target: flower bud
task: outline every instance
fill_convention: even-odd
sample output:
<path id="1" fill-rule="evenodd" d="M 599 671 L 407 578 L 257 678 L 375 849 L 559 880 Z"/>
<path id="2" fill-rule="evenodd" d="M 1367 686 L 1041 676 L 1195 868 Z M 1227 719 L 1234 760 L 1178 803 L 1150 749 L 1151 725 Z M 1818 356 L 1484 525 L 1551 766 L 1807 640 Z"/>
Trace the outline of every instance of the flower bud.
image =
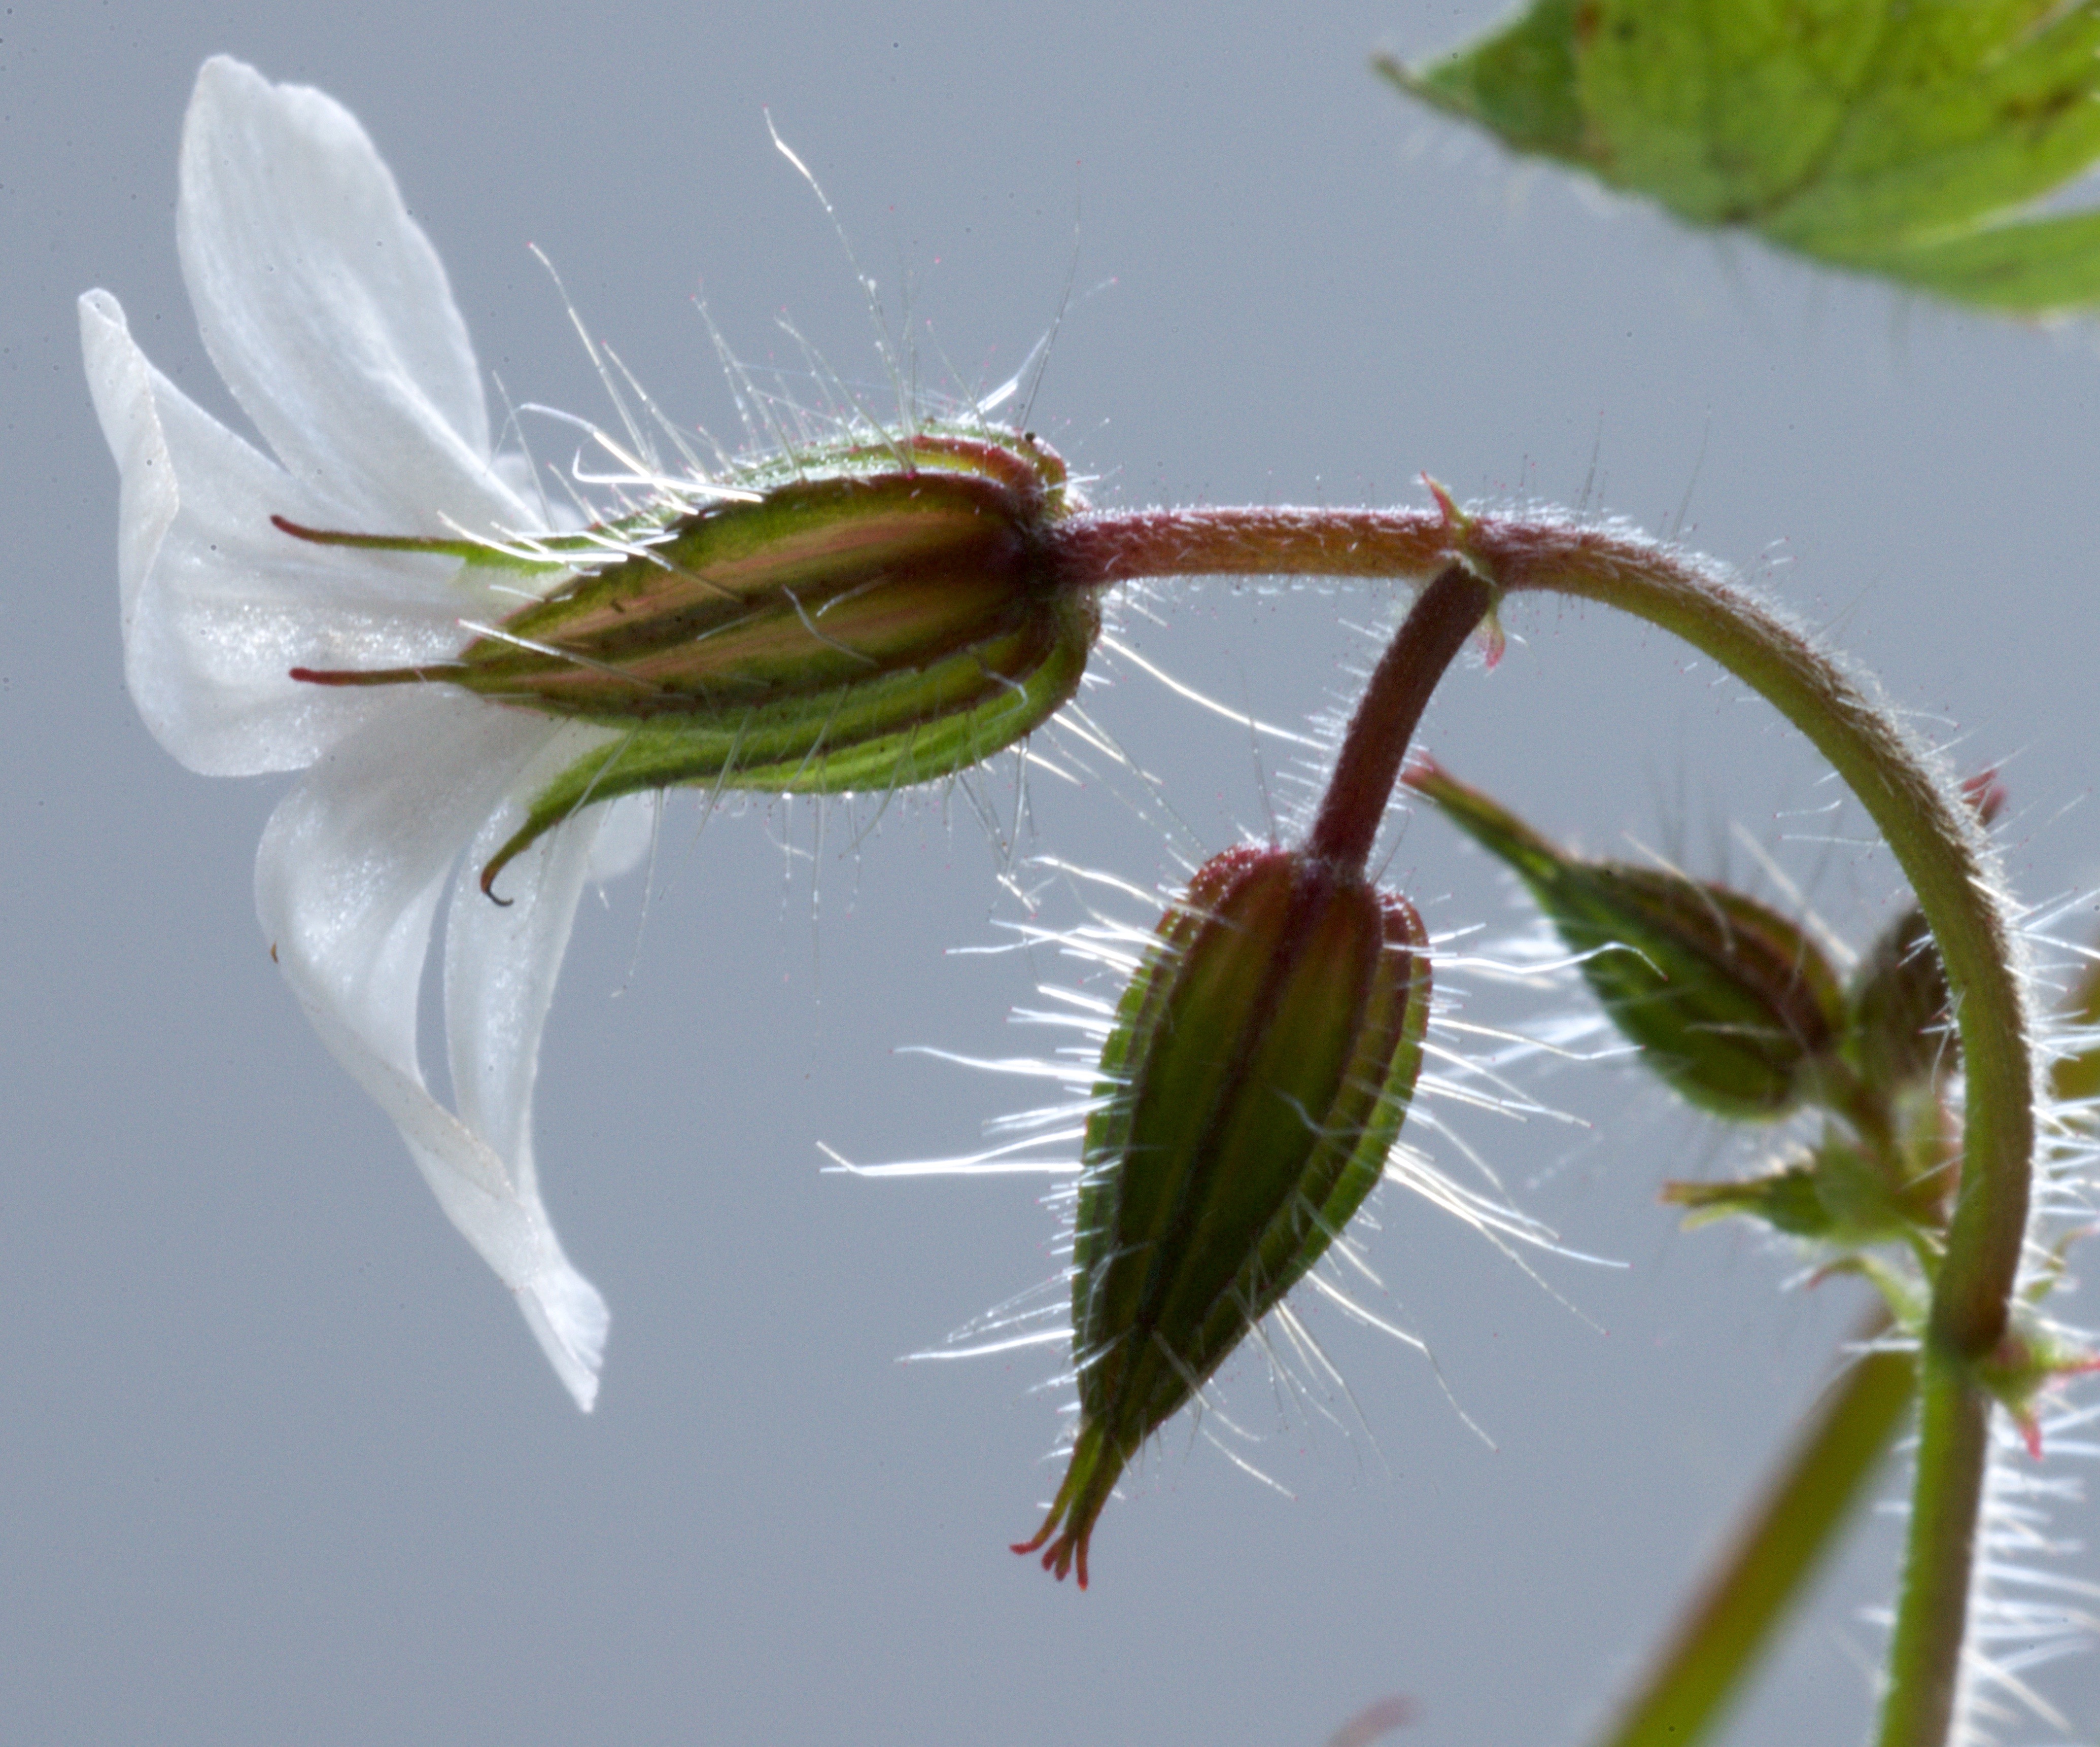
<path id="1" fill-rule="evenodd" d="M 1073 1314 L 1080 1416 L 1067 1472 L 1040 1532 L 1016 1551 L 1036 1551 L 1061 1578 L 1075 1562 L 1084 1586 L 1089 1535 L 1123 1469 L 1326 1251 L 1381 1176 L 1418 1074 L 1431 986 L 1425 932 L 1407 901 L 1298 851 L 1238 849 L 1209 862 L 1160 924 L 1152 949 L 1127 990 L 1102 1055 L 1096 1107 L 1088 1125 L 1074 1237 Z"/>
<path id="2" fill-rule="evenodd" d="M 533 797 L 526 823 L 483 871 L 483 889 L 524 846 L 580 806 L 632 792 L 694 783 L 812 794 L 892 787 L 953 774 L 1016 743 L 1074 693 L 1101 624 L 1094 595 L 1061 584 L 1045 534 L 1067 508 L 1062 461 L 1030 437 L 989 433 L 856 442 L 796 457 L 793 471 L 665 520 L 539 543 L 522 556 L 527 569 L 585 559 L 588 567 L 549 595 L 478 633 L 454 661 L 374 673 L 298 671 L 295 677 L 334 685 L 444 681 L 505 704 L 618 730 Z M 291 530 L 327 542 L 412 548 L 461 543 L 399 541 Z M 521 554 L 465 547 L 470 562 L 518 563 Z"/>
<path id="3" fill-rule="evenodd" d="M 2060 1103 L 2092 1102 L 2100 1099 L 2100 1044 L 2089 1041 L 2100 1034 L 2100 958 L 2088 950 L 2085 965 L 2059 1005 L 2058 1016 L 2067 1028 L 2086 1040 L 2085 1047 L 2072 1048 L 2057 1060 L 2051 1071 L 2052 1093 Z"/>
<path id="4" fill-rule="evenodd" d="M 1951 996 L 1935 942 L 1921 911 L 1913 905 L 1898 915 L 1867 952 L 1855 972 L 1848 993 L 1844 1053 L 1865 1085 L 1881 1095 L 1892 1098 L 1909 1084 L 1945 1077 L 1958 1058 L 1958 1038 L 1952 1022 Z M 1962 797 L 1986 829 L 1994 826 L 2007 803 L 2007 791 L 1996 770 L 1992 767 L 1961 781 Z"/>
<path id="5" fill-rule="evenodd" d="M 1922 911 L 1913 907 L 1899 915 L 1873 944 L 1856 969 L 1848 997 L 1844 1051 L 1865 1085 L 1888 1095 L 1909 1083 L 1931 1079 L 1952 1065 L 1959 1053 L 1951 1021 L 1950 995 L 1940 959 Z"/>
<path id="6" fill-rule="evenodd" d="M 1692 1210 L 1687 1224 L 1698 1224 L 1733 1215 L 1755 1217 L 1785 1234 L 1842 1249 L 1917 1238 L 1943 1225 L 1946 1192 L 1952 1175 L 1943 1169 L 1917 1168 L 1899 1148 L 1873 1149 L 1860 1145 L 1833 1124 L 1814 1147 L 1800 1150 L 1782 1168 L 1745 1179 L 1714 1182 L 1674 1181 L 1665 1184 L 1661 1199 Z"/>
<path id="7" fill-rule="evenodd" d="M 1424 761 L 1404 779 L 1521 877 L 1571 951 L 1583 955 L 1582 973 L 1618 1030 L 1643 1048 L 1646 1061 L 1688 1101 L 1717 1114 L 1749 1120 L 1776 1118 L 1811 1095 L 1833 1052 L 1844 1014 L 1842 992 L 1825 957 L 1797 926 L 1743 894 L 1669 871 L 1571 857 L 1485 796 Z"/>

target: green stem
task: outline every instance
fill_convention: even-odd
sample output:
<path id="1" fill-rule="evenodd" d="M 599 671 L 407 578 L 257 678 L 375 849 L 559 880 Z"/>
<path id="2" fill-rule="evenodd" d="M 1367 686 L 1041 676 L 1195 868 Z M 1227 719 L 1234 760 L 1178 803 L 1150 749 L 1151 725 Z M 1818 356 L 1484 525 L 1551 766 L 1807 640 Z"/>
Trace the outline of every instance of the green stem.
<path id="1" fill-rule="evenodd" d="M 1913 1397 L 1916 1367 L 1907 1354 L 1876 1350 L 1859 1359 L 1840 1380 L 1753 1513 L 1745 1519 L 1645 1679 L 1599 1747 L 1684 1747 L 1718 1719 L 1729 1697 L 1752 1669 L 1774 1630 L 1815 1570 L 1880 1466 Z M 1861 1336 L 1870 1342 L 1886 1335 L 1889 1321 L 1882 1315 Z"/>
<path id="2" fill-rule="evenodd" d="M 1977 1524 L 1988 1458 L 1992 1397 L 1977 1387 L 1970 1365 L 1930 1339 L 1920 1361 L 1920 1420 L 1904 1584 L 1889 1657 L 1889 1680 L 1882 1718 L 1879 1747 L 1936 1746 L 1948 1738 L 1958 1691 Z"/>
<path id="3" fill-rule="evenodd" d="M 1879 1747 L 1940 1747 L 1947 1738 L 1958 1687 L 1975 1531 L 1988 1454 L 1989 1400 L 1974 1372 L 2004 1337 L 2027 1221 L 2034 1138 L 2035 1072 L 2015 935 L 1999 899 L 1992 858 L 1959 796 L 1873 698 L 1798 631 L 1738 590 L 1662 554 L 1619 540 L 1551 530 L 1543 542 L 1513 527 L 1494 574 L 1510 587 L 1542 558 L 1529 584 L 1621 607 L 1683 637 L 1754 687 L 1810 738 L 1869 812 L 1909 880 L 1943 958 L 1961 1035 L 1966 1083 L 1961 1181 L 1929 1310 L 1920 1362 L 1921 1427 L 1908 1541 Z"/>
<path id="4" fill-rule="evenodd" d="M 1957 1683 L 1978 1505 L 1987 1461 L 1988 1403 L 1974 1374 L 2003 1337 L 2027 1227 L 2034 1139 L 2035 1069 L 2015 933 L 2000 898 L 1992 854 L 1954 784 L 1868 689 L 1772 609 L 1700 565 L 1639 539 L 1555 522 L 1462 515 L 1443 514 L 1273 509 L 1174 510 L 1074 518 L 1056 536 L 1072 580 L 1096 585 L 1140 576 L 1235 573 L 1419 577 L 1462 558 L 1501 590 L 1547 589 L 1614 607 L 1677 634 L 1755 689 L 1807 736 L 1866 807 L 1909 881 L 1942 957 L 1960 1030 L 1967 1087 L 1961 1182 L 1934 1286 L 1921 1359 L 1923 1411 L 1906 1564 L 1892 1648 L 1880 1747 L 1942 1747 Z"/>

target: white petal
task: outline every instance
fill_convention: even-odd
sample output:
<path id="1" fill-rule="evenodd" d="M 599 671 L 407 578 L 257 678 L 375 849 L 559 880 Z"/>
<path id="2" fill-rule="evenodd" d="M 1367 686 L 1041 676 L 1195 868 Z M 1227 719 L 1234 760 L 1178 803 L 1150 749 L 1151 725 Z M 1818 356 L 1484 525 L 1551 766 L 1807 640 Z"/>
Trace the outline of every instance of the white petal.
<path id="1" fill-rule="evenodd" d="M 510 1161 L 522 1180 L 532 1177 L 529 1114 L 540 1035 L 581 891 L 589 879 L 602 877 L 597 849 L 608 832 L 626 834 L 621 802 L 589 808 L 541 838 L 506 867 L 496 885 L 501 906 L 481 892 L 474 875 L 525 821 L 525 803 L 575 758 L 579 743 L 565 735 L 513 784 L 510 800 L 491 815 L 471 844 L 448 911 L 446 939 L 446 1016 L 452 1073 L 460 1117 Z"/>
<path id="2" fill-rule="evenodd" d="M 370 534 L 440 534 L 447 518 L 476 533 L 523 527 L 532 518 L 491 469 L 487 405 L 470 340 L 436 252 L 407 212 L 392 177 L 355 118 L 330 97 L 307 87 L 271 85 L 250 68 L 222 56 L 203 66 L 187 117 L 182 149 L 177 229 L 183 270 L 208 349 L 233 393 L 285 466 L 331 509 L 327 525 Z"/>
<path id="3" fill-rule="evenodd" d="M 601 876 L 597 847 L 610 829 L 616 838 L 632 810 L 619 803 L 589 809 L 544 836 L 506 867 L 496 886 L 502 907 L 482 893 L 475 873 L 524 822 L 526 802 L 580 752 L 582 743 L 573 734 L 562 735 L 514 783 L 509 801 L 490 817 L 470 845 L 449 907 L 446 925 L 445 1006 L 450 1067 L 460 1118 L 506 1158 L 519 1196 L 539 1204 L 530 1118 L 541 1035 L 580 895 L 587 879 Z M 542 1292 L 526 1297 L 527 1318 L 565 1380 L 572 1360 L 586 1362 L 593 1387 L 606 1330 L 606 1308 L 593 1292 L 587 1300 Z"/>
<path id="4" fill-rule="evenodd" d="M 514 863 L 504 882 L 523 915 L 523 965 L 495 960 L 481 968 L 497 985 L 486 995 L 464 977 L 455 992 L 465 1027 L 514 1052 L 483 1074 L 461 1076 L 463 1121 L 430 1096 L 417 1060 L 415 1019 L 436 902 L 461 849 L 520 784 L 536 785 L 550 761 L 577 755 L 596 735 L 435 688 L 399 696 L 393 708 L 324 758 L 272 815 L 257 858 L 258 911 L 288 977 L 323 1041 L 394 1120 L 448 1215 L 518 1298 L 522 1310 L 580 1407 L 592 1405 L 607 1321 L 604 1303 L 564 1256 L 538 1196 L 529 1149 L 529 1102 L 539 1033 L 572 911 L 589 832 L 567 830 Z M 494 1116 L 498 1132 L 481 1129 L 476 1118 Z"/>
<path id="5" fill-rule="evenodd" d="M 629 795 L 596 810 L 600 816 L 593 841 L 588 876 L 592 882 L 602 882 L 619 877 L 638 866 L 655 839 L 660 798 L 655 792 Z"/>
<path id="6" fill-rule="evenodd" d="M 299 767 L 395 700 L 383 692 L 305 686 L 289 679 L 291 667 L 367 668 L 407 664 L 454 654 L 463 640 L 457 618 L 485 598 L 456 582 L 457 560 L 320 547 L 291 537 L 270 524 L 272 514 L 311 522 L 322 509 L 287 474 L 191 402 L 143 357 L 114 297 L 96 290 L 79 300 L 83 351 L 95 405 L 120 471 L 119 575 L 127 686 L 154 735 L 188 766 L 212 774 L 240 774 Z"/>

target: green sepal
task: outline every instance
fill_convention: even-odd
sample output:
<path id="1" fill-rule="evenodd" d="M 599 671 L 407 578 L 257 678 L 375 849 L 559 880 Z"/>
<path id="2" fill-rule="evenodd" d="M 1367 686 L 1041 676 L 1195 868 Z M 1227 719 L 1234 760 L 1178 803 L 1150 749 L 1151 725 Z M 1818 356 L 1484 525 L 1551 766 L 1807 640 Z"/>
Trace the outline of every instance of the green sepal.
<path id="1" fill-rule="evenodd" d="M 1688 1208 L 1684 1224 L 1695 1227 L 1730 1216 L 1750 1216 L 1788 1235 L 1816 1241 L 1831 1235 L 1831 1215 L 1818 1190 L 1815 1171 L 1807 1164 L 1797 1164 L 1746 1179 L 1710 1182 L 1675 1180 L 1665 1183 L 1659 1196 L 1664 1203 Z"/>
<path id="2" fill-rule="evenodd" d="M 1062 1577 L 1075 1558 L 1084 1583 L 1088 1536 L 1122 1470 L 1329 1248 L 1382 1176 L 1418 1075 L 1431 991 L 1425 931 L 1405 901 L 1295 852 L 1241 850 L 1209 862 L 1161 924 L 1153 947 L 1126 992 L 1103 1053 L 1096 1107 L 1087 1127 L 1073 1253 L 1073 1320 L 1081 1415 L 1066 1475 L 1048 1520 L 1026 1551 L 1051 1542 L 1043 1561 Z"/>
<path id="3" fill-rule="evenodd" d="M 1047 616 L 995 640 L 949 655 L 924 668 L 893 672 L 812 695 L 800 695 L 723 708 L 713 720 L 691 715 L 662 716 L 632 724 L 618 737 L 580 757 L 532 798 L 525 822 L 482 870 L 481 886 L 489 891 L 503 867 L 537 838 L 586 806 L 630 793 L 687 785 L 773 793 L 882 792 L 962 772 L 1015 744 L 1053 715 L 1077 690 L 1100 625 L 1093 600 L 1074 597 L 1058 603 Z"/>
<path id="4" fill-rule="evenodd" d="M 660 515 L 646 514 L 603 525 L 588 534 L 536 536 L 512 543 L 459 536 L 396 536 L 311 528 L 276 514 L 269 518 L 279 530 L 307 543 L 333 547 L 446 558 L 471 569 L 495 571 L 523 576 L 556 576 L 605 560 L 609 548 L 648 540 L 660 533 L 664 523 Z"/>
<path id="5" fill-rule="evenodd" d="M 1910 1082 L 1943 1079 L 1958 1061 L 1958 1047 L 1951 1021 L 1950 998 L 1943 969 L 1923 913 L 1913 907 L 1900 914 L 1882 933 L 1856 968 L 1847 996 L 1843 1051 L 1862 1081 L 1886 1096 Z"/>
<path id="6" fill-rule="evenodd" d="M 887 789 L 951 776 L 1017 743 L 1074 695 L 1101 627 L 1096 592 L 1061 575 L 1050 530 L 1070 510 L 1062 460 L 1027 434 L 926 430 L 804 450 L 744 474 L 695 508 L 673 504 L 627 522 L 493 549 L 462 542 L 289 531 L 319 541 L 554 567 L 560 585 L 495 625 L 479 625 L 457 658 L 390 670 L 293 671 L 295 680 L 341 687 L 448 682 L 501 704 L 611 730 L 529 799 L 525 822 L 480 871 L 484 891 L 527 845 L 589 804 L 674 785 L 823 794 Z"/>
<path id="7" fill-rule="evenodd" d="M 1731 1215 L 1753 1217 L 1790 1236 L 1846 1250 L 1891 1241 L 1930 1248 L 1943 1220 L 1944 1176 L 1935 1170 L 1912 1171 L 1900 1161 L 1864 1147 L 1834 1126 L 1827 1128 L 1815 1145 L 1780 1169 L 1742 1180 L 1710 1183 L 1676 1181 L 1664 1185 L 1661 1200 L 1690 1209 L 1686 1223 L 1694 1225 Z"/>

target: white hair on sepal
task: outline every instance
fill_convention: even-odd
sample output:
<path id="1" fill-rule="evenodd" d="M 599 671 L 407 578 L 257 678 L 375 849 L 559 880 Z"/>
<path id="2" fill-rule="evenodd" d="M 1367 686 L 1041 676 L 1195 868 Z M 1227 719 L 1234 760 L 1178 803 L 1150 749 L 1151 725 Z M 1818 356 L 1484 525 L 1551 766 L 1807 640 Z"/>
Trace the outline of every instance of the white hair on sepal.
<path id="1" fill-rule="evenodd" d="M 1039 1175 L 1048 1180 L 1041 1202 L 1057 1219 L 1054 1272 L 1027 1290 L 965 1321 L 941 1342 L 907 1356 L 918 1361 L 1012 1354 L 1030 1348 L 1065 1348 L 1041 1389 L 1073 1391 L 1086 1358 L 1071 1359 L 1074 1222 L 1086 1172 L 1081 1154 L 1088 1119 L 1119 1093 L 1101 1077 L 1098 1062 L 1129 978 L 1159 946 L 1158 916 L 1180 894 L 1046 855 L 1030 858 L 1020 870 L 1026 914 L 995 924 L 1004 939 L 955 950 L 961 955 L 1050 955 L 1079 973 L 1076 984 L 1038 977 L 1036 998 L 1012 1009 L 1009 1021 L 1048 1035 L 1042 1053 L 986 1054 L 924 1045 L 904 1052 L 1026 1082 L 1050 1093 L 1047 1101 L 985 1122 L 979 1146 L 947 1155 L 860 1164 L 826 1145 L 827 1170 L 869 1178 Z M 1507 1079 L 1508 1066 L 1541 1056 L 1586 1060 L 1599 1021 L 1559 1014 L 1533 1031 L 1478 1026 L 1457 1017 L 1454 999 L 1440 994 L 1432 1007 L 1427 1057 L 1401 1140 L 1387 1160 L 1385 1178 L 1476 1231 L 1573 1313 L 1589 1321 L 1524 1257 L 1527 1250 L 1596 1262 L 1512 1203 L 1485 1151 L 1467 1136 L 1467 1114 L 1483 1111 L 1507 1120 L 1577 1122 Z M 1282 1421 L 1325 1423 L 1376 1445 L 1339 1364 L 1322 1345 L 1311 1316 L 1314 1307 L 1405 1345 L 1421 1357 L 1459 1422 L 1492 1447 L 1492 1440 L 1458 1399 L 1427 1342 L 1394 1306 L 1374 1260 L 1377 1215 L 1368 1203 L 1295 1291 L 1253 1330 Z M 1231 1364 L 1193 1392 L 1189 1430 L 1265 1485 L 1286 1489 L 1251 1457 L 1262 1436 L 1226 1410 L 1245 1365 Z M 1089 722 L 1065 737 L 1127 776 L 1135 766 Z M 1520 966 L 1532 987 L 1564 989 L 1565 967 L 1532 954 Z M 1455 946 L 1476 944 L 1469 929 L 1432 941 L 1436 967 Z M 1068 1454 L 1077 1414 L 1068 1410 L 1057 1454 Z M 1493 964 L 1477 952 L 1450 954 L 1457 965 Z M 1050 913 L 1076 909 L 1078 920 L 1061 925 Z M 1189 842 L 1186 861 L 1202 860 L 1201 845 Z M 1149 796 L 1132 803 L 1143 818 Z"/>

